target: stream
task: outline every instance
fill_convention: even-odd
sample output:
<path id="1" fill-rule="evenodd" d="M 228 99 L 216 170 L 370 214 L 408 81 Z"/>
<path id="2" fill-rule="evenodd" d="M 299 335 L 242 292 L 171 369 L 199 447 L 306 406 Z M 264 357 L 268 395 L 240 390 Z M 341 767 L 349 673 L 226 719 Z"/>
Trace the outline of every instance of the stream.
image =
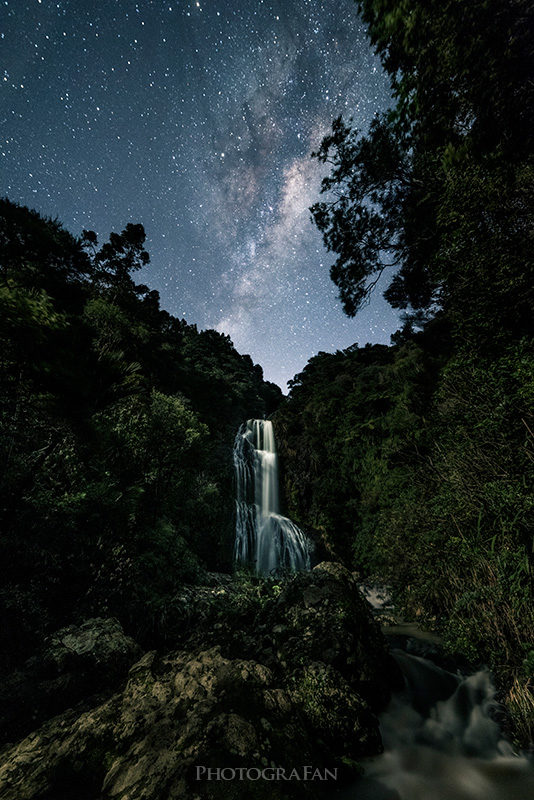
<path id="1" fill-rule="evenodd" d="M 399 649 L 391 649 L 404 678 L 404 688 L 394 694 L 388 708 L 380 715 L 380 726 L 384 747 L 382 755 L 365 763 L 365 774 L 341 796 L 347 800 L 534 800 L 534 768 L 531 760 L 524 755 L 517 755 L 512 746 L 503 736 L 498 720 L 503 711 L 495 699 L 496 691 L 489 671 L 484 669 L 470 675 L 456 674 L 441 668 L 430 660 Z M 417 629 L 416 624 L 383 627 L 384 634 L 396 643 L 402 635 L 435 644 L 436 637 Z M 367 587 L 364 592 L 375 609 L 384 609 L 383 594 Z"/>

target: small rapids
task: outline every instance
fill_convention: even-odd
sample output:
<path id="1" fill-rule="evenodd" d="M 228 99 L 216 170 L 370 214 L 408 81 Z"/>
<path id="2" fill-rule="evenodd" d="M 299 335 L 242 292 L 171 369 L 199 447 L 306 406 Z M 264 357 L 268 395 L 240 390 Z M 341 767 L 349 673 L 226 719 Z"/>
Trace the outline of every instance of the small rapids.
<path id="1" fill-rule="evenodd" d="M 310 568 L 309 542 L 303 532 L 290 520 L 279 513 L 278 464 L 272 421 L 264 420 L 250 420 L 241 426 L 236 436 L 234 447 L 234 463 L 236 479 L 236 531 L 234 558 L 239 563 L 255 565 L 256 571 L 261 574 L 270 574 L 284 569 L 299 570 Z"/>
<path id="2" fill-rule="evenodd" d="M 395 694 L 388 708 L 379 718 L 385 753 L 365 765 L 365 775 L 343 795 L 346 799 L 363 800 L 529 800 L 534 797 L 534 767 L 526 757 L 514 755 L 511 744 L 503 738 L 497 719 L 499 709 L 489 672 L 485 669 L 464 678 L 447 672 L 426 659 L 397 650 L 393 654 L 404 676 L 404 689 Z"/>

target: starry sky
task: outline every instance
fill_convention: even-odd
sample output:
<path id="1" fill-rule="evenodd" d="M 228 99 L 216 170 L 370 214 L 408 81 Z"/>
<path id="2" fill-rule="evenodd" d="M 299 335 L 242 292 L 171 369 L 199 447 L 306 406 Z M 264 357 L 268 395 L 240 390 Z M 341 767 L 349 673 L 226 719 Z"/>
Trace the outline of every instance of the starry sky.
<path id="1" fill-rule="evenodd" d="M 152 263 L 135 277 L 160 292 L 162 307 L 189 322 L 229 334 L 238 350 L 262 365 L 266 377 L 282 386 L 319 350 L 334 351 L 358 342 L 388 342 L 398 318 L 378 292 L 353 321 L 344 316 L 328 272 L 332 259 L 310 219 L 309 206 L 318 199 L 324 167 L 309 157 L 340 112 L 365 131 L 373 115 L 389 105 L 389 83 L 369 45 L 353 0 L 63 0 L 0 0 L 0 47 L 2 76 L 0 114 L 1 194 L 58 219 L 76 236 L 83 228 L 96 230 L 102 242 L 130 221 L 144 224 Z"/>

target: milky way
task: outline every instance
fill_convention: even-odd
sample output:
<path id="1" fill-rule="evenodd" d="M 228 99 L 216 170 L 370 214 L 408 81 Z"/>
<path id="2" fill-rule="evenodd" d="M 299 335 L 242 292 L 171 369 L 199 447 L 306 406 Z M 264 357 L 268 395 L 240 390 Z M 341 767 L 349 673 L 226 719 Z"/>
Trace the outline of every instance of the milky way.
<path id="1" fill-rule="evenodd" d="M 179 317 L 229 334 L 240 352 L 247 352 L 264 367 L 265 376 L 283 386 L 319 350 L 334 351 L 354 343 L 387 342 L 398 320 L 379 292 L 354 321 L 345 318 L 327 273 L 332 260 L 310 220 L 309 206 L 317 200 L 323 167 L 309 157 L 339 112 L 365 130 L 373 116 L 389 104 L 388 84 L 351 0 L 251 0 L 188 2 L 145 0 L 0 0 L 2 62 L 1 149 L 4 195 L 62 221 L 75 235 L 85 228 L 96 230 L 102 240 L 129 221 L 144 223 L 152 261 L 139 279 L 160 291 L 162 306 Z"/>

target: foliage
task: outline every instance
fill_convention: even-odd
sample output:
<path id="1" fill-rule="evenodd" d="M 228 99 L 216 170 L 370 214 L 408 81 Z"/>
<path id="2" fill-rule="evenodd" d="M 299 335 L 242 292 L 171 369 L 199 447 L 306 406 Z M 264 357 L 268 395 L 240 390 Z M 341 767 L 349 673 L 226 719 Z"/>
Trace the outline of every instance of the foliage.
<path id="1" fill-rule="evenodd" d="M 9 566 L 0 589 L 3 646 L 6 659 L 27 651 L 41 634 L 85 614 L 116 614 L 133 634 L 150 629 L 149 609 L 167 600 L 185 580 L 196 581 L 206 568 L 217 569 L 230 566 L 233 508 L 231 448 L 235 431 L 243 418 L 269 413 L 280 400 L 279 388 L 264 382 L 261 368 L 236 352 L 229 338 L 214 331 L 200 331 L 160 309 L 158 293 L 134 282 L 131 273 L 148 263 L 143 226 L 129 224 L 99 249 L 96 234 L 85 230 L 81 239 L 73 238 L 60 224 L 5 200 L 0 201 L 0 381 L 0 409 L 2 476 L 0 559 Z"/>
<path id="2" fill-rule="evenodd" d="M 385 298 L 404 313 L 404 327 L 393 336 L 393 347 L 369 346 L 315 356 L 292 382 L 290 396 L 273 418 L 281 445 L 288 513 L 316 532 L 327 550 L 359 569 L 391 582 L 401 608 L 440 630 L 448 646 L 475 661 L 488 661 L 505 679 L 524 731 L 532 729 L 531 679 L 534 582 L 534 500 L 532 495 L 534 452 L 532 310 L 534 302 L 533 236 L 532 85 L 531 81 L 533 5 L 525 0 L 476 0 L 472 2 L 401 0 L 362 0 L 357 4 L 391 81 L 394 104 L 362 133 L 339 117 L 314 156 L 332 167 L 311 214 L 336 260 L 330 270 L 345 310 L 351 317 L 366 302 L 383 272 L 391 275 Z"/>
<path id="3" fill-rule="evenodd" d="M 430 326 L 411 341 L 390 348 L 378 345 L 316 356 L 293 382 L 289 399 L 281 406 L 274 419 L 281 446 L 288 511 L 297 521 L 318 531 L 328 551 L 363 571 L 378 574 L 395 587 L 400 601 L 411 614 L 424 614 L 430 623 L 441 628 L 451 647 L 469 656 L 519 666 L 524 642 L 532 642 L 533 497 L 534 461 L 533 418 L 530 404 L 533 357 L 524 340 L 510 347 L 499 359 L 483 362 L 472 356 L 451 356 L 445 348 L 438 349 Z"/>
<path id="4" fill-rule="evenodd" d="M 338 117 L 333 124 L 332 134 L 325 137 L 314 156 L 332 167 L 331 174 L 323 179 L 321 192 L 327 194 L 327 200 L 318 202 L 311 208 L 312 216 L 329 250 L 337 253 L 337 259 L 331 268 L 331 278 L 338 287 L 345 312 L 351 317 L 366 303 L 384 271 L 399 267 L 386 294 L 393 306 L 405 308 L 409 305 L 416 309 L 429 307 L 439 298 L 438 288 L 425 263 L 433 244 L 428 228 L 431 223 L 430 209 L 422 213 L 423 204 L 428 202 L 427 176 L 415 169 L 412 157 L 403 151 L 403 144 L 395 129 L 390 114 L 373 120 L 367 135 L 363 136 Z M 407 222 L 417 205 L 419 214 L 417 230 L 408 227 Z"/>
<path id="5" fill-rule="evenodd" d="M 321 190 L 327 197 L 313 206 L 311 212 L 328 248 L 338 256 L 330 271 L 348 315 L 353 315 L 368 298 L 384 270 L 392 275 L 385 297 L 397 308 L 432 311 L 442 307 L 455 322 L 454 334 L 473 343 L 490 340 L 489 321 L 506 335 L 513 331 L 523 334 L 530 330 L 532 301 L 532 171 L 533 89 L 528 66 L 532 61 L 532 40 L 528 33 L 534 23 L 533 5 L 526 0 L 479 0 L 469 3 L 405 0 L 364 0 L 358 3 L 372 40 L 391 78 L 395 106 L 374 120 L 365 135 L 338 117 L 315 156 L 333 167 Z"/>

